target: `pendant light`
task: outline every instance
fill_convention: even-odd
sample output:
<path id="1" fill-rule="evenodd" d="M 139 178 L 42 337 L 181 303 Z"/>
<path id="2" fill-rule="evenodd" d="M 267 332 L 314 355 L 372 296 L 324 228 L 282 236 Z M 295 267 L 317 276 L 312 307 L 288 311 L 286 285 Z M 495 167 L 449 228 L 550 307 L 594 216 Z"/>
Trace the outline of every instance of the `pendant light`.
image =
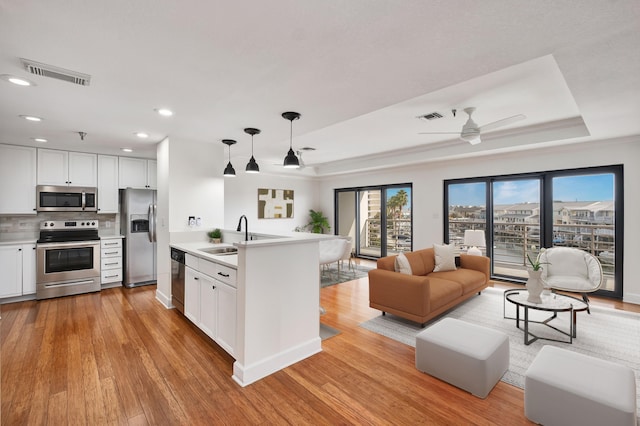
<path id="1" fill-rule="evenodd" d="M 246 166 L 245 173 L 259 173 L 259 167 L 253 155 L 253 135 L 260 134 L 260 130 L 256 128 L 244 128 L 244 132 L 251 135 L 251 139 L 252 147 L 251 154 L 252 154 L 250 159 Z"/>
<path id="2" fill-rule="evenodd" d="M 286 168 L 296 168 L 296 169 L 300 167 L 299 161 L 294 152 L 292 148 L 292 126 L 293 120 L 299 119 L 301 115 L 296 112 L 284 112 L 281 116 L 291 122 L 290 129 L 291 127 L 290 134 L 290 148 L 287 155 L 284 160 L 283 165 Z"/>
<path id="3" fill-rule="evenodd" d="M 236 175 L 235 171 L 230 161 L 230 153 L 231 145 L 236 144 L 235 140 L 228 139 L 224 139 L 223 138 L 222 143 L 227 145 L 229 150 L 229 161 L 224 171 L 223 176 L 228 177 L 235 177 Z"/>

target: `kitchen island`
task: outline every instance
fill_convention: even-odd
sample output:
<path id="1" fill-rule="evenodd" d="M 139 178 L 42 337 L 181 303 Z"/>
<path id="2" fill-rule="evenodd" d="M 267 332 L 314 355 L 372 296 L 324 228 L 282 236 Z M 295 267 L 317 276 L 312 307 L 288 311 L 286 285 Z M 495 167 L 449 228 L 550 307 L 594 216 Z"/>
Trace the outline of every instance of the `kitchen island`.
<path id="1" fill-rule="evenodd" d="M 205 265 L 209 272 L 195 271 L 208 277 L 217 278 L 216 267 L 227 268 L 223 274 L 228 274 L 230 268 L 235 271 L 235 337 L 221 344 L 219 338 L 213 338 L 235 358 L 233 369 L 233 379 L 241 385 L 246 386 L 281 369 L 321 351 L 321 340 L 319 334 L 319 239 L 336 237 L 325 235 L 296 233 L 292 236 L 239 242 L 232 245 L 238 250 L 236 255 L 215 255 L 202 251 L 215 245 L 206 243 L 178 243 L 169 245 L 199 259 L 198 266 Z M 216 304 L 217 311 L 224 309 L 228 318 L 230 307 L 221 305 L 219 296 L 216 301 L 214 296 L 201 291 L 216 284 L 200 282 L 200 323 L 205 312 L 210 312 L 204 299 L 210 304 Z M 218 330 L 210 330 L 215 337 L 221 326 L 229 332 L 228 324 L 217 322 Z M 188 318 L 186 305 L 189 282 L 188 278 L 185 282 L 185 314 Z M 232 303 L 232 297 L 228 293 L 223 297 L 227 304 Z"/>

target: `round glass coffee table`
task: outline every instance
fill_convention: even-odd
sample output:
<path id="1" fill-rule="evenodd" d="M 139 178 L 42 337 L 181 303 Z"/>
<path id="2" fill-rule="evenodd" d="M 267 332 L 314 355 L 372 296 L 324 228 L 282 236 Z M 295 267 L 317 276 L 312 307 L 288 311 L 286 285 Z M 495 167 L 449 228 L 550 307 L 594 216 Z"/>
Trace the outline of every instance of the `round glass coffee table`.
<path id="1" fill-rule="evenodd" d="M 545 294 L 541 295 L 542 303 L 533 303 L 527 301 L 528 293 L 525 289 L 509 289 L 504 291 L 504 298 L 511 303 L 516 305 L 516 317 L 507 317 L 503 310 L 503 318 L 516 319 L 516 327 L 520 329 L 520 322 L 523 321 L 524 344 L 528 345 L 540 339 L 571 344 L 576 335 L 576 327 L 577 313 L 588 309 L 588 305 L 583 301 L 574 297 L 555 293 Z M 537 336 L 529 330 L 530 323 L 542 324 L 568 337 L 568 340 L 557 339 L 546 337 Z M 569 325 L 568 332 L 548 323 L 557 318 L 559 312 L 569 312 Z M 534 321 L 529 318 L 529 309 L 540 311 L 552 312 L 551 316 L 541 321 Z M 521 307 L 523 310 L 523 318 L 520 317 Z"/>

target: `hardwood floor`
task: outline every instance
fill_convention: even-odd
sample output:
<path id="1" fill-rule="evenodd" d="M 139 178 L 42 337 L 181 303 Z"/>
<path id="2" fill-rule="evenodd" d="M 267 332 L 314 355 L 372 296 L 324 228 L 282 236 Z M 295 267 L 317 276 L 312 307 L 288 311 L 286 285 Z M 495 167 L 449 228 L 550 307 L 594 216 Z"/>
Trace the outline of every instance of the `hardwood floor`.
<path id="1" fill-rule="evenodd" d="M 155 300 L 155 286 L 107 289 L 100 293 L 2 305 L 0 325 L 1 353 L 1 421 L 2 425 L 119 424 L 141 425 L 260 424 L 507 424 L 530 424 L 523 415 L 523 390 L 500 382 L 486 399 L 482 400 L 416 370 L 414 364 L 414 349 L 361 328 L 358 324 L 380 314 L 368 306 L 368 283 L 366 278 L 321 289 L 321 304 L 328 310 L 320 321 L 341 331 L 339 335 L 324 341 L 322 352 L 244 388 L 231 379 L 233 359 L 175 310 L 168 310 Z M 636 306 L 614 302 L 613 307 L 634 310 Z"/>

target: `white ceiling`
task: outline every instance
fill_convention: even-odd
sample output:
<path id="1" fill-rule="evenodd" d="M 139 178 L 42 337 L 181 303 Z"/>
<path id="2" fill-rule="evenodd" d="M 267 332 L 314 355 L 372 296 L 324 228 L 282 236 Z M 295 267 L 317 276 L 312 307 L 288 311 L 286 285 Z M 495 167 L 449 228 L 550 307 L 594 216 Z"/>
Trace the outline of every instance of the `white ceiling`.
<path id="1" fill-rule="evenodd" d="M 255 137 L 255 156 L 262 170 L 278 169 L 288 149 L 289 123 L 279 115 L 285 111 L 299 111 L 303 117 L 293 123 L 293 149 L 309 146 L 317 149 L 303 154 L 307 169 L 301 173 L 324 175 L 411 162 L 475 155 L 497 150 L 522 149 L 544 143 L 571 143 L 640 135 L 640 4 L 637 0 L 531 1 L 430 1 L 390 0 L 308 1 L 294 0 L 196 1 L 150 0 L 94 2 L 63 0 L 0 0 L 0 73 L 26 77 L 36 83 L 36 87 L 19 87 L 0 79 L 0 143 L 16 144 L 124 155 L 119 148 L 133 147 L 133 156 L 155 157 L 155 144 L 164 138 L 219 144 L 223 138 L 236 139 L 231 158 L 237 171 L 243 170 L 251 151 L 250 136 L 243 132 L 244 127 L 257 127 L 263 132 Z M 483 136 L 483 143 L 474 147 L 452 135 L 420 135 L 430 131 L 459 131 L 466 120 L 462 108 L 475 106 L 474 120 L 481 125 L 520 113 L 528 118 Z M 91 75 L 91 84 L 86 87 L 26 73 L 20 57 Z M 436 111 L 445 117 L 428 123 L 415 117 Z M 159 117 L 153 110 L 164 106 L 176 111 L 172 118 Z M 45 121 L 31 124 L 18 115 L 40 115 Z M 143 142 L 133 134 L 141 130 L 151 135 Z M 32 141 L 35 136 L 49 139 L 44 145 Z M 81 142 L 78 131 L 88 133 Z"/>

